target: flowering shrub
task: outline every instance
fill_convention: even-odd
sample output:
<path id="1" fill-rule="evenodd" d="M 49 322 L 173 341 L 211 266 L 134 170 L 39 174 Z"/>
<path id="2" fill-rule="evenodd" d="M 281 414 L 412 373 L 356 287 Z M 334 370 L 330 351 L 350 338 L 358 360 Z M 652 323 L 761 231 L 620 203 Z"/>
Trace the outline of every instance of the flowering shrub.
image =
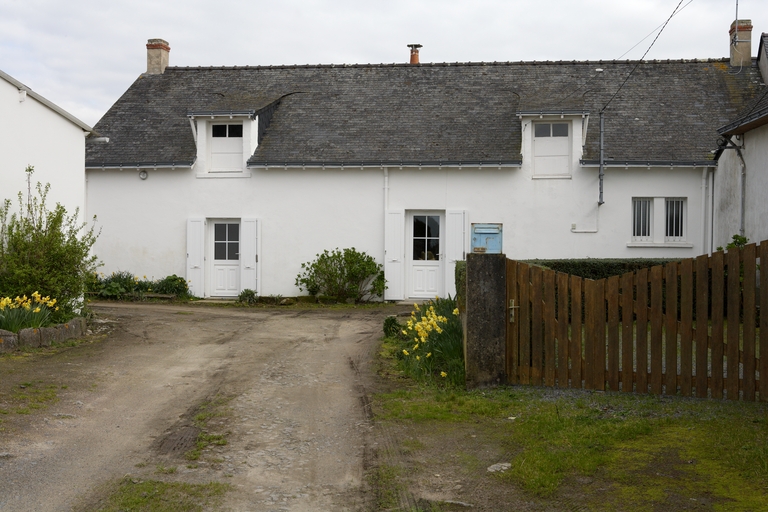
<path id="1" fill-rule="evenodd" d="M 0 329 L 13 332 L 17 332 L 25 328 L 39 328 L 51 325 L 51 311 L 58 311 L 57 300 L 49 297 L 42 297 L 36 290 L 29 299 L 26 295 L 21 297 L 18 296 L 13 299 L 9 297 L 0 297 Z"/>
<path id="2" fill-rule="evenodd" d="M 419 380 L 436 379 L 449 385 L 464 386 L 463 332 L 456 301 L 450 298 L 444 299 L 436 298 L 421 306 L 414 304 L 414 308 L 409 319 L 400 331 L 398 338 L 400 346 L 397 355 L 401 369 L 408 375 Z"/>

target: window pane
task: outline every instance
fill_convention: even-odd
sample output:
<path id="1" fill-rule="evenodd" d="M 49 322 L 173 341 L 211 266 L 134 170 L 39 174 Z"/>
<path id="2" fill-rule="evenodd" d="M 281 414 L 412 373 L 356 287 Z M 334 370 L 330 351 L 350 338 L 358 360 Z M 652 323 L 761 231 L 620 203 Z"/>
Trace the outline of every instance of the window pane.
<path id="1" fill-rule="evenodd" d="M 427 260 L 439 260 L 440 247 L 439 243 L 439 239 L 427 239 Z"/>
<path id="2" fill-rule="evenodd" d="M 684 235 L 683 200 L 668 199 L 666 202 L 666 230 L 665 237 L 681 239 Z"/>
<path id="3" fill-rule="evenodd" d="M 552 125 L 552 137 L 568 137 L 568 123 L 556 123 Z"/>
<path id="4" fill-rule="evenodd" d="M 227 260 L 239 260 L 239 242 L 231 242 L 226 245 L 228 246 L 227 253 Z"/>
<path id="5" fill-rule="evenodd" d="M 228 127 L 229 131 L 228 135 L 230 136 L 228 137 L 242 137 L 243 135 L 243 126 L 241 125 L 229 125 Z"/>
<path id="6" fill-rule="evenodd" d="M 426 259 L 426 254 L 425 250 L 426 246 L 425 243 L 426 243 L 425 239 L 413 239 L 413 260 L 422 260 Z"/>
<path id="7" fill-rule="evenodd" d="M 226 232 L 227 224 L 215 224 L 214 229 L 215 232 L 214 237 L 214 241 L 226 241 Z"/>
<path id="8" fill-rule="evenodd" d="M 226 137 L 227 135 L 227 125 L 212 125 L 212 136 L 215 137 Z"/>
<path id="9" fill-rule="evenodd" d="M 228 241 L 239 241 L 239 224 L 229 224 L 227 225 L 228 231 Z"/>
<path id="10" fill-rule="evenodd" d="M 426 222 L 427 216 L 414 216 L 413 223 L 413 237 L 423 237 L 427 236 L 426 233 Z"/>
<path id="11" fill-rule="evenodd" d="M 550 123 L 536 123 L 534 125 L 535 133 L 535 137 L 550 137 Z"/>
<path id="12" fill-rule="evenodd" d="M 632 236 L 638 238 L 646 238 L 651 236 L 650 211 L 650 199 L 633 199 L 633 231 Z"/>
<path id="13" fill-rule="evenodd" d="M 216 242 L 214 245 L 214 260 L 225 260 L 227 255 L 226 254 L 227 248 L 226 246 L 227 244 L 223 242 Z"/>
<path id="14" fill-rule="evenodd" d="M 440 237 L 440 216 L 428 216 L 427 219 L 428 224 L 427 225 L 427 237 Z"/>

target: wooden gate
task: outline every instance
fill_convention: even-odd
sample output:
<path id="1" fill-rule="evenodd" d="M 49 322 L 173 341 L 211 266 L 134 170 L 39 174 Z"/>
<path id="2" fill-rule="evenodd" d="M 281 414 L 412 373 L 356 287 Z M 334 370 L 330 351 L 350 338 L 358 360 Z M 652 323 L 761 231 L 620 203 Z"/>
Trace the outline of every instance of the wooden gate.
<path id="1" fill-rule="evenodd" d="M 768 262 L 768 242 L 698 257 L 596 281 L 577 277 L 507 259 L 506 271 L 508 317 L 506 339 L 506 372 L 509 383 L 672 395 L 768 401 L 768 313 L 760 315 L 761 309 L 768 310 L 768 271 L 760 272 L 759 262 Z"/>

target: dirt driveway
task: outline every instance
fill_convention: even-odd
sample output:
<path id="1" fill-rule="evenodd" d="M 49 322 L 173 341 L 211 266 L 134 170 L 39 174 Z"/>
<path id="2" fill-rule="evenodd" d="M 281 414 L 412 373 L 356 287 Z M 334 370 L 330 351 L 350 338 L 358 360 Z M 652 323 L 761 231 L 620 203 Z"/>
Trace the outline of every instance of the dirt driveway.
<path id="1" fill-rule="evenodd" d="M 110 304 L 93 307 L 108 334 L 97 341 L 28 362 L 23 360 L 0 360 L 0 385 L 5 393 L 30 386 L 54 390 L 58 397 L 42 409 L 0 416 L 0 511 L 64 510 L 89 508 L 103 498 L 104 484 L 124 477 L 200 483 L 215 481 L 230 483 L 233 489 L 226 494 L 224 510 L 286 510 L 290 511 L 357 510 L 367 507 L 363 472 L 366 447 L 372 427 L 365 412 L 364 375 L 379 338 L 384 317 L 397 311 L 393 308 L 326 310 L 243 309 L 188 306 Z M 189 456 L 201 431 L 216 439 L 226 438 L 226 446 L 213 442 L 203 448 L 196 459 Z"/>

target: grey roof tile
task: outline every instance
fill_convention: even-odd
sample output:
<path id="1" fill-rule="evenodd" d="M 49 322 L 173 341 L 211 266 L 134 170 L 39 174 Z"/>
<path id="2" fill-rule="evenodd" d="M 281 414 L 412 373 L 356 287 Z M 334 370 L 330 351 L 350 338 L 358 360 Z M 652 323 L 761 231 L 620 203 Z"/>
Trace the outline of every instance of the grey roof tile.
<path id="1" fill-rule="evenodd" d="M 163 75 L 141 75 L 94 128 L 111 140 L 106 144 L 87 144 L 86 166 L 164 163 L 191 164 L 197 155 L 187 114 L 194 111 L 263 111 L 273 108 L 271 121 L 250 162 L 278 164 L 286 163 L 435 162 L 514 162 L 520 160 L 521 125 L 517 112 L 586 111 L 592 116 L 585 148 L 584 161 L 598 160 L 597 114 L 637 63 L 628 61 L 558 62 L 286 66 L 194 68 L 168 67 Z M 616 162 L 702 162 L 711 160 L 719 128 L 733 118 L 747 102 L 765 91 L 755 66 L 735 75 L 724 60 L 643 62 L 605 112 L 605 157 Z"/>

